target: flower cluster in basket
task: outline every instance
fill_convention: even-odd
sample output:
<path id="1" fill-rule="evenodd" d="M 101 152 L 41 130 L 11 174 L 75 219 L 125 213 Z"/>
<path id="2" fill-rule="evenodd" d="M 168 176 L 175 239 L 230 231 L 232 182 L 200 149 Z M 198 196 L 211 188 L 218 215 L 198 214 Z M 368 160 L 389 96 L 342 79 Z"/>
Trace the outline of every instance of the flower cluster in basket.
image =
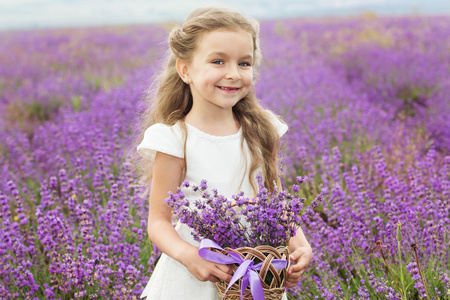
<path id="1" fill-rule="evenodd" d="M 305 199 L 299 195 L 300 187 L 296 183 L 292 187 L 292 193 L 276 189 L 272 194 L 264 186 L 262 176 L 258 175 L 257 179 L 258 191 L 255 197 L 249 198 L 242 193 L 233 196 L 229 200 L 214 189 L 208 192 L 207 180 L 203 180 L 199 186 L 191 185 L 186 180 L 176 192 L 170 192 L 169 197 L 165 200 L 168 205 L 173 208 L 173 213 L 185 224 L 192 228 L 194 239 L 198 241 L 207 238 L 212 240 L 222 247 L 236 248 L 241 247 L 255 247 L 261 245 L 268 245 L 273 247 L 286 246 L 290 238 L 295 235 L 298 227 L 314 214 L 314 209 L 322 199 L 321 193 L 308 207 L 304 208 Z M 190 188 L 194 191 L 199 193 L 199 198 L 195 200 L 186 199 L 182 188 Z M 299 184 L 303 182 L 308 178 L 299 176 L 296 178 Z"/>
<path id="2" fill-rule="evenodd" d="M 233 277 L 229 283 L 219 280 L 216 284 L 219 295 L 222 299 L 281 299 L 285 290 L 286 272 L 290 262 L 288 244 L 290 238 L 296 234 L 297 228 L 314 214 L 314 209 L 322 198 L 321 194 L 312 202 L 310 206 L 304 207 L 305 199 L 299 196 L 300 188 L 296 183 L 292 187 L 292 194 L 276 188 L 272 194 L 264 186 L 262 176 L 257 176 L 258 191 L 255 197 L 249 198 L 242 193 L 235 195 L 230 199 L 218 194 L 217 190 L 208 191 L 207 182 L 203 180 L 199 186 L 192 185 L 188 182 L 184 182 L 176 192 L 171 193 L 165 201 L 171 207 L 182 223 L 186 224 L 193 229 L 192 233 L 195 239 L 200 242 L 199 255 L 205 259 L 218 263 L 229 265 L 233 271 Z M 186 199 L 183 188 L 190 188 L 195 192 L 199 192 L 199 198 L 194 200 Z M 306 178 L 298 176 L 296 181 L 301 184 Z"/>

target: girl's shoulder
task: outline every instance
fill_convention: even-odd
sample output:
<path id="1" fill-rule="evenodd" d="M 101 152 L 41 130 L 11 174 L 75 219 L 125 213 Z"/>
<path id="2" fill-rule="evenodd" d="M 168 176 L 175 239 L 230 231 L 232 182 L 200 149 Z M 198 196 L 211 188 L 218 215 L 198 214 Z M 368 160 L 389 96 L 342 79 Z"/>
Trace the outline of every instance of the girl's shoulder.
<path id="1" fill-rule="evenodd" d="M 163 123 L 156 123 L 152 125 L 146 129 L 144 135 L 157 134 L 164 134 L 177 135 L 175 136 L 181 135 L 181 130 L 179 122 L 175 123 L 177 124 L 171 125 L 167 125 Z"/>
<path id="2" fill-rule="evenodd" d="M 182 131 L 179 124 L 177 123 L 171 126 L 161 123 L 156 123 L 146 129 L 144 133 L 144 136 L 141 142 L 137 147 L 138 153 L 143 157 L 153 162 L 156 152 L 162 152 L 177 157 L 184 158 L 183 143 Z"/>
<path id="3" fill-rule="evenodd" d="M 279 136 L 280 137 L 284 135 L 287 132 L 288 128 L 287 124 L 283 121 L 282 121 L 280 117 L 279 117 L 274 113 L 270 110 L 267 109 L 265 110 L 268 116 L 270 121 L 275 128 Z"/>

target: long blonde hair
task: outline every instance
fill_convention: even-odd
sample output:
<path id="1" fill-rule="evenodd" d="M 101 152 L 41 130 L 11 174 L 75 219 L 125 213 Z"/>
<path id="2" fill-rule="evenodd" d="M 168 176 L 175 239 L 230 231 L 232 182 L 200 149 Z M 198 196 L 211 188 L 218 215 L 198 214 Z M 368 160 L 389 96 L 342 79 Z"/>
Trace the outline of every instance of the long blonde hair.
<path id="1" fill-rule="evenodd" d="M 228 9 L 209 7 L 195 10 L 187 18 L 182 27 L 177 27 L 172 30 L 168 40 L 170 49 L 165 67 L 156 83 L 156 93 L 149 93 L 147 100 L 149 104 L 140 121 L 140 140 L 142 140 L 145 129 L 156 123 L 161 123 L 171 126 L 179 122 L 184 132 L 185 141 L 188 134 L 183 120 L 191 109 L 193 101 L 189 85 L 183 82 L 176 70 L 176 62 L 178 58 L 191 62 L 195 50 L 204 34 L 216 30 L 243 30 L 251 34 L 253 40 L 254 58 L 253 68 L 256 76 L 261 57 L 259 46 L 259 24 L 254 20 L 245 18 L 239 13 Z M 266 187 L 271 191 L 274 189 L 274 184 L 277 180 L 278 169 L 277 162 L 278 147 L 277 143 L 279 137 L 267 114 L 256 98 L 253 84 L 251 91 L 233 107 L 233 113 L 242 128 L 242 135 L 241 148 L 247 142 L 251 160 L 248 175 L 252 188 L 256 192 L 255 173 L 260 166 Z M 148 188 L 150 185 L 152 174 L 147 162 L 140 158 L 141 180 Z"/>

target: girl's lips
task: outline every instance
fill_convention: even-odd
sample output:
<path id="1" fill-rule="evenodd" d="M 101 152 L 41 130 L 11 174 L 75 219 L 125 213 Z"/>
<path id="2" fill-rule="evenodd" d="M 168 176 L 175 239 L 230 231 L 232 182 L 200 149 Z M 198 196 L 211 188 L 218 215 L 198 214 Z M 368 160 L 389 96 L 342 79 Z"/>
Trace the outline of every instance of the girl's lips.
<path id="1" fill-rule="evenodd" d="M 220 89 L 226 91 L 236 91 L 240 89 L 241 88 L 235 87 L 230 87 L 220 86 L 216 86 Z"/>

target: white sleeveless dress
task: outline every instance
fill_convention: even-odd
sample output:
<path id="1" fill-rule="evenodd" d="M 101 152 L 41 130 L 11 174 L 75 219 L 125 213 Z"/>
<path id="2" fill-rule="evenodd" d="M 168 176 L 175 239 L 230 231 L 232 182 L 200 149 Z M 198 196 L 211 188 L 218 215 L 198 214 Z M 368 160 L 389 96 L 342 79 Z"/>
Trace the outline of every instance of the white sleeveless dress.
<path id="1" fill-rule="evenodd" d="M 249 158 L 244 156 L 248 151 L 241 151 L 241 129 L 235 134 L 227 136 L 216 136 L 208 134 L 186 123 L 187 131 L 186 158 L 184 154 L 182 132 L 178 124 L 170 126 L 159 123 L 148 128 L 141 143 L 137 148 L 138 153 L 153 162 L 156 152 L 160 152 L 186 159 L 187 167 L 185 180 L 195 185 L 200 185 L 202 179 L 207 180 L 208 189 L 216 188 L 219 194 L 229 197 L 242 191 L 247 195 L 252 195 L 252 190 L 246 171 L 249 165 Z M 141 296 L 149 300 L 220 300 L 215 284 L 211 282 L 202 282 L 196 279 L 187 269 L 184 265 L 163 253 L 160 258 Z M 199 246 L 198 242 L 193 239 L 190 228 L 178 222 L 175 228 L 182 239 L 195 246 Z M 272 112 L 267 111 L 280 137 L 288 130 L 287 125 L 279 121 Z M 198 194 L 194 195 L 191 189 L 185 189 L 186 198 L 193 199 L 198 198 Z M 283 299 L 287 299 L 285 294 Z M 244 150 L 246 146 L 244 142 Z"/>

